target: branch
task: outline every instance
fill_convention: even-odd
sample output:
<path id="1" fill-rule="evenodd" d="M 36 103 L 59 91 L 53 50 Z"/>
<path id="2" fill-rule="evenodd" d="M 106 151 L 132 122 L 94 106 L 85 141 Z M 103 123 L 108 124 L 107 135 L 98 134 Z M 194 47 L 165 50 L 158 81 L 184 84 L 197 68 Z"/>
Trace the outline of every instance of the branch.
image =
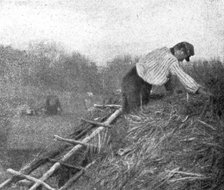
<path id="1" fill-rule="evenodd" d="M 208 179 L 208 177 L 183 177 L 181 178 L 168 180 L 171 182 L 174 182 L 188 180 L 192 181 L 193 180 L 201 180 Z"/>
<path id="2" fill-rule="evenodd" d="M 86 122 L 92 124 L 104 127 L 112 127 L 108 124 L 107 124 L 99 122 L 86 119 L 82 118 L 81 119 L 81 120 Z"/>
<path id="3" fill-rule="evenodd" d="M 84 143 L 84 142 L 71 139 L 63 138 L 57 135 L 54 135 L 54 137 L 56 140 L 65 142 L 69 143 L 73 145 L 78 145 L 76 144 L 82 145 L 88 147 L 93 147 L 91 146 L 95 147 L 95 146 L 88 143 Z"/>
<path id="4" fill-rule="evenodd" d="M 61 165 L 65 167 L 70 168 L 77 170 L 82 170 L 83 168 L 84 167 L 74 166 L 73 165 L 61 162 L 55 159 L 49 159 L 51 158 L 47 159 L 51 162 L 56 163 L 56 162 L 60 162 Z"/>
<path id="5" fill-rule="evenodd" d="M 121 105 L 111 104 L 102 105 L 94 104 L 94 107 L 99 108 L 107 108 L 105 107 L 114 108 L 121 108 Z"/>
<path id="6" fill-rule="evenodd" d="M 206 126 L 215 131 L 216 129 L 211 125 L 205 122 L 198 119 L 197 121 L 205 126 Z"/>

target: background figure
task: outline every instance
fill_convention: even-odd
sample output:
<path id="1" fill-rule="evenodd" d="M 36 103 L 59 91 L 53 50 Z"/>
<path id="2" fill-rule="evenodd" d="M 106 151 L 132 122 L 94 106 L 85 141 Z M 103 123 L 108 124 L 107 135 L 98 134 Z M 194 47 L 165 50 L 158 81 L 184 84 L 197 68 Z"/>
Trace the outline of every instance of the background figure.
<path id="1" fill-rule="evenodd" d="M 45 105 L 46 109 L 45 107 L 46 113 L 48 115 L 56 115 L 61 113 L 62 111 L 61 102 L 60 104 L 59 98 L 55 95 L 48 95 L 46 99 L 46 103 Z"/>

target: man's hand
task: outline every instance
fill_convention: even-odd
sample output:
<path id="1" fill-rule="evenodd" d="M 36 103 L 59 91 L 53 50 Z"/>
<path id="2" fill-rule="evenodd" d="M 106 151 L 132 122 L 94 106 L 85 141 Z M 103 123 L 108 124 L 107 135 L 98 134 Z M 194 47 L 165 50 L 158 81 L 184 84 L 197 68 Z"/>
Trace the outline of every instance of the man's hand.
<path id="1" fill-rule="evenodd" d="M 199 87 L 198 91 L 197 92 L 197 93 L 207 97 L 212 97 L 215 95 L 210 92 L 205 90 L 203 87 Z"/>

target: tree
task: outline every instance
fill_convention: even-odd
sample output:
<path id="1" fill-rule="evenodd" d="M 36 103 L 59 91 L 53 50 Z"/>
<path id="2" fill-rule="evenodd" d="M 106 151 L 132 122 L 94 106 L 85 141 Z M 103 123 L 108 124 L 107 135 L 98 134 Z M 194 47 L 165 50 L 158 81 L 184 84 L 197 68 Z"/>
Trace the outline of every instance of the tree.
<path id="1" fill-rule="evenodd" d="M 102 81 L 105 93 L 111 93 L 115 90 L 120 88 L 121 82 L 123 77 L 127 72 L 130 68 L 134 66 L 138 59 L 137 57 L 134 58 L 129 55 L 125 55 L 123 56 L 119 56 L 115 57 L 112 61 L 108 62 L 107 61 L 107 65 L 105 69 L 102 69 Z"/>

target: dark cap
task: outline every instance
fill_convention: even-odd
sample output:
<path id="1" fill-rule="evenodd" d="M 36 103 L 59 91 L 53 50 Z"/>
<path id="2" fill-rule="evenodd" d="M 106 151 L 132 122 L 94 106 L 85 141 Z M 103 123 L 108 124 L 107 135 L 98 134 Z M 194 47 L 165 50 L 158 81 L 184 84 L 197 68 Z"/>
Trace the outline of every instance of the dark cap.
<path id="1" fill-rule="evenodd" d="M 191 44 L 187 42 L 181 42 L 177 44 L 173 47 L 174 49 L 183 50 L 188 57 L 186 58 L 184 59 L 189 62 L 190 61 L 190 57 L 194 55 L 194 46 Z"/>

